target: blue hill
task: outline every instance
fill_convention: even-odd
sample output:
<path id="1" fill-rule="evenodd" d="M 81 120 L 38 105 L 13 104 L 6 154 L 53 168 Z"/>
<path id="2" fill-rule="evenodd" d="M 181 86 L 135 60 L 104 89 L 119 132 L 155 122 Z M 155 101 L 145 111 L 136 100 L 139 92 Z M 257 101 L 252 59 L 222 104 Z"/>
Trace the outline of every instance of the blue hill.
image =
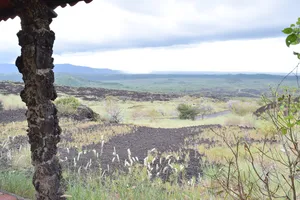
<path id="1" fill-rule="evenodd" d="M 79 66 L 68 64 L 56 64 L 54 70 L 55 73 L 63 73 L 76 75 L 85 74 L 95 74 L 93 75 L 102 74 L 100 75 L 109 74 L 119 74 L 123 72 L 115 70 L 114 70 L 102 68 L 102 69 L 86 67 L 84 66 Z M 13 64 L 0 64 L 0 74 L 12 74 L 19 73 L 17 67 Z"/>

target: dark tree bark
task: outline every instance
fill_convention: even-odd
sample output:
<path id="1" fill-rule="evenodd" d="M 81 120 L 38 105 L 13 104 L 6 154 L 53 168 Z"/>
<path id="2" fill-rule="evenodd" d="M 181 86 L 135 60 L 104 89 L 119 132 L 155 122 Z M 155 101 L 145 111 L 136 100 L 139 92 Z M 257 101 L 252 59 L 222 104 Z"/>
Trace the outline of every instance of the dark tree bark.
<path id="1" fill-rule="evenodd" d="M 54 86 L 54 80 L 52 50 L 55 38 L 55 34 L 50 29 L 50 24 L 54 15 L 44 2 L 39 0 L 12 0 L 15 7 L 21 20 L 21 25 L 22 29 L 17 35 L 19 39 L 19 44 L 22 48 L 21 55 L 17 58 L 16 63 L 20 73 L 22 73 L 25 87 L 21 93 L 21 97 L 28 107 L 26 114 L 28 123 L 28 132 L 29 142 L 31 146 L 31 155 L 34 168 L 33 184 L 36 190 L 36 199 L 41 200 L 52 200 L 63 199 L 64 187 L 62 183 L 62 175 L 61 166 L 56 155 L 57 151 L 57 144 L 60 140 L 60 136 L 61 130 L 58 123 L 57 110 L 53 102 L 57 96 Z"/>

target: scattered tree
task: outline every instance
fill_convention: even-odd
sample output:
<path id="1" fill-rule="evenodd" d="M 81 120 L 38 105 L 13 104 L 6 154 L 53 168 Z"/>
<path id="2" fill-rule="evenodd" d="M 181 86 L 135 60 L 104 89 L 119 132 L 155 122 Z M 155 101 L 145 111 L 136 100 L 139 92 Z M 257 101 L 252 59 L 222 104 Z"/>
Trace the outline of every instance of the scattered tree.
<path id="1" fill-rule="evenodd" d="M 204 118 L 204 116 L 212 112 L 213 110 L 212 106 L 203 104 L 201 106 L 200 104 L 198 111 L 199 109 L 199 113 L 201 116 L 203 120 Z"/>
<path id="2" fill-rule="evenodd" d="M 192 106 L 187 104 L 179 104 L 177 108 L 177 109 L 179 112 L 179 118 L 182 119 L 188 119 L 195 120 L 196 116 L 200 113 L 198 108 Z"/>
<path id="3" fill-rule="evenodd" d="M 107 96 L 105 99 L 105 109 L 108 115 L 108 119 L 110 123 L 119 123 L 123 120 L 123 116 L 122 111 L 118 103 L 118 99 L 115 97 L 111 96 Z"/>

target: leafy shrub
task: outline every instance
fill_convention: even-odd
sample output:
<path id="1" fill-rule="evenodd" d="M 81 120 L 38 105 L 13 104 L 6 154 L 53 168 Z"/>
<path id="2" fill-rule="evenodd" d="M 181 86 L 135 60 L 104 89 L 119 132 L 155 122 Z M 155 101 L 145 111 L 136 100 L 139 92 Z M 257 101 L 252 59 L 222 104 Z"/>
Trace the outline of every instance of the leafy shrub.
<path id="1" fill-rule="evenodd" d="M 75 109 L 77 109 L 80 104 L 79 100 L 76 98 L 72 96 L 67 96 L 69 97 L 64 97 L 59 99 L 55 101 L 56 105 L 65 105 L 65 106 L 67 105 Z"/>
<path id="2" fill-rule="evenodd" d="M 184 104 L 179 104 L 177 108 L 177 109 L 179 112 L 179 118 L 182 119 L 188 119 L 195 120 L 196 116 L 199 114 L 199 110 L 196 108 L 190 105 Z"/>
<path id="3" fill-rule="evenodd" d="M 80 106 L 80 103 L 78 99 L 74 97 L 70 96 L 66 97 L 63 97 L 56 100 L 55 103 L 59 112 L 62 114 L 74 114 L 79 106 Z"/>

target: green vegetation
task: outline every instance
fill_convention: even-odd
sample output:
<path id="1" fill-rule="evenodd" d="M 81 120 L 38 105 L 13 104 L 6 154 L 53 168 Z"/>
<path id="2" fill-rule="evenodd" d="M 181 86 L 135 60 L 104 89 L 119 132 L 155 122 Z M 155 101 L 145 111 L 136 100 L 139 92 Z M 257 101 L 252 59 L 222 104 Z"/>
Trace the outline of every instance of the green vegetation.
<path id="1" fill-rule="evenodd" d="M 75 87 L 96 87 L 110 89 L 130 90 L 130 91 L 162 93 L 173 94 L 186 94 L 184 95 L 198 94 L 202 96 L 215 96 L 220 98 L 241 96 L 246 97 L 257 97 L 259 98 L 262 93 L 270 93 L 269 88 L 272 87 L 276 87 L 280 81 L 284 78 L 284 75 L 252 74 L 219 74 L 207 75 L 203 74 L 181 75 L 180 74 L 172 75 L 167 74 L 165 75 L 150 74 L 138 75 L 126 74 L 104 75 L 83 74 L 79 76 L 61 74 L 57 73 L 55 81 L 56 85 L 61 85 Z M 298 87 L 294 76 L 288 76 L 282 86 L 293 87 Z M 6 75 L 0 75 L 0 80 L 10 80 Z M 23 81 L 20 77 L 17 81 Z"/>
<path id="2" fill-rule="evenodd" d="M 141 200 L 139 199 L 149 200 L 158 199 L 156 200 L 175 199 L 208 199 L 214 195 L 207 193 L 208 188 L 204 188 L 193 183 L 191 186 L 185 186 L 165 184 L 158 179 L 154 181 L 148 180 L 144 170 L 140 171 L 138 170 L 134 170 L 130 175 L 119 175 L 117 179 L 110 180 L 112 179 L 101 178 L 101 174 L 90 174 L 83 177 L 65 173 L 66 181 L 68 189 L 65 196 L 72 199 L 77 200 L 87 199 L 96 200 L 116 199 L 133 200 Z M 24 172 L 0 172 L 0 187 L 4 190 L 9 191 L 27 198 L 34 199 L 34 189 L 31 183 L 31 174 Z"/>
<path id="3" fill-rule="evenodd" d="M 177 109 L 179 112 L 179 118 L 182 119 L 188 119 L 195 120 L 196 116 L 201 112 L 198 109 L 190 105 L 185 104 L 181 104 L 179 105 L 178 105 Z"/>
<path id="4" fill-rule="evenodd" d="M 69 97 L 64 97 L 60 98 L 55 101 L 55 104 L 58 106 L 62 105 L 63 106 L 68 106 L 72 108 L 73 109 L 77 109 L 80 104 L 79 100 L 72 96 L 67 96 Z"/>
<path id="5" fill-rule="evenodd" d="M 205 199 L 235 199 L 236 195 L 228 194 L 233 193 L 221 184 L 226 182 L 226 176 L 228 172 L 229 162 L 234 156 L 224 139 L 235 148 L 239 144 L 238 162 L 239 170 L 244 174 L 241 179 L 237 179 L 236 173 L 229 173 L 232 178 L 230 184 L 234 189 L 243 184 L 244 191 L 249 193 L 249 200 L 257 197 L 264 198 L 259 193 L 259 188 L 265 186 L 260 184 L 254 186 L 251 193 L 248 187 L 257 183 L 257 178 L 249 162 L 250 155 L 246 149 L 242 148 L 246 141 L 254 141 L 249 147 L 255 159 L 259 159 L 259 153 L 261 148 L 276 149 L 281 149 L 280 143 L 268 143 L 264 146 L 264 140 L 270 141 L 280 136 L 278 130 L 285 130 L 276 128 L 270 119 L 265 116 L 259 119 L 250 114 L 258 107 L 259 99 L 247 98 L 232 98 L 228 101 L 222 101 L 208 98 L 187 96 L 174 99 L 168 102 L 155 101 L 151 102 L 137 102 L 130 100 L 123 101 L 117 98 L 108 96 L 101 101 L 86 101 L 68 97 L 61 97 L 56 105 L 70 105 L 73 109 L 78 106 L 78 102 L 87 105 L 102 114 L 112 112 L 111 109 L 116 108 L 124 113 L 122 124 L 111 126 L 102 126 L 101 122 L 95 122 L 89 121 L 79 122 L 68 119 L 61 119 L 60 123 L 64 133 L 69 133 L 72 137 L 59 143 L 59 148 L 76 148 L 82 151 L 81 147 L 97 142 L 106 141 L 115 136 L 135 132 L 134 126 L 125 124 L 131 121 L 138 125 L 146 125 L 154 127 L 176 127 L 191 126 L 203 124 L 211 124 L 234 125 L 212 129 L 201 130 L 195 127 L 195 132 L 200 132 L 194 136 L 186 138 L 184 149 L 196 149 L 200 154 L 204 154 L 203 161 L 209 164 L 203 166 L 203 174 L 200 181 L 184 179 L 183 182 L 164 183 L 160 178 L 153 179 L 149 178 L 149 169 L 146 165 L 134 164 L 126 167 L 130 168 L 129 174 L 123 173 L 115 174 L 112 179 L 102 175 L 102 169 L 84 175 L 79 171 L 65 168 L 64 174 L 68 188 L 65 196 L 74 199 Z M 34 194 L 34 189 L 31 184 L 32 168 L 30 161 L 29 147 L 22 147 L 21 151 L 15 151 L 11 153 L 10 167 L 0 171 L 0 188 L 15 193 L 24 197 L 33 198 Z M 182 113 L 189 117 L 198 109 L 205 105 L 212 107 L 210 113 L 214 113 L 230 109 L 232 113 L 207 119 L 187 120 L 173 119 L 181 115 L 177 111 L 177 107 L 181 108 Z M 21 133 L 26 134 L 26 121 L 6 124 L 2 126 L 0 139 L 5 142 L 9 136 L 17 136 Z M 175 169 L 185 173 L 185 165 L 171 164 Z M 295 115 L 290 124 L 284 126 L 291 126 L 298 131 L 298 125 L 293 120 L 299 115 Z M 172 155 L 177 158 L 181 152 L 168 152 L 165 157 Z M 295 103 L 291 110 L 294 114 L 298 109 Z M 238 169 L 236 164 L 229 166 L 236 172 Z M 172 177 L 172 181 L 181 175 L 175 173 Z M 197 141 L 214 141 L 212 146 L 209 142 L 202 143 Z M 269 166 L 273 163 L 268 159 L 265 166 Z M 149 163 L 155 158 L 148 155 Z M 251 127 L 249 129 L 242 129 L 237 126 Z M 282 194 L 283 189 L 279 189 L 277 194 Z M 290 102 L 285 97 L 281 101 Z M 288 172 L 283 166 L 281 171 Z M 299 189 L 298 182 L 294 186 Z M 274 189 L 274 184 L 269 187 Z M 285 184 L 284 189 L 289 189 Z M 283 182 L 284 178 L 279 180 Z M 260 164 L 257 160 L 256 164 Z"/>
<path id="6" fill-rule="evenodd" d="M 80 101 L 76 98 L 72 96 L 66 96 L 68 97 L 64 97 L 58 98 L 55 102 L 55 103 L 59 112 L 59 113 L 64 114 L 72 114 L 76 113 L 77 109 L 80 105 Z"/>
<path id="7" fill-rule="evenodd" d="M 259 98 L 262 93 L 270 93 L 269 88 L 277 86 L 279 82 L 283 79 L 283 75 L 252 74 L 239 74 L 233 75 L 229 74 L 211 75 L 200 74 L 192 75 L 159 75 L 151 74 L 143 75 L 118 74 L 114 75 L 106 75 L 94 77 L 93 75 L 85 75 L 78 77 L 72 75 L 72 80 L 80 80 L 80 84 L 66 81 L 63 77 L 55 82 L 59 85 L 63 85 L 79 87 L 100 87 L 110 89 L 128 90 L 142 92 L 147 91 L 156 93 L 179 94 L 184 94 L 188 95 L 193 94 L 199 94 L 203 96 L 214 96 L 222 98 L 239 96 L 248 97 L 257 97 Z M 293 87 L 298 87 L 294 77 L 290 76 L 285 79 L 284 86 Z"/>
<path id="8" fill-rule="evenodd" d="M 190 76 L 186 79 L 182 76 L 146 75 L 141 79 L 134 75 L 115 84 L 113 77 L 120 75 L 111 75 L 111 77 L 102 77 L 107 87 L 113 87 L 140 91 L 145 89 L 146 83 L 150 91 L 168 92 L 192 94 L 204 91 L 204 95 L 176 96 L 169 101 L 155 100 L 138 102 L 128 99 L 121 99 L 114 96 L 91 100 L 77 99 L 71 96 L 58 99 L 55 103 L 61 112 L 74 113 L 83 103 L 107 118 L 106 123 L 91 121 L 77 121 L 67 118 L 61 118 L 62 139 L 58 146 L 66 151 L 76 150 L 79 154 L 73 153 L 73 157 L 60 157 L 63 164 L 67 190 L 65 197 L 75 199 L 137 199 L 240 199 L 244 200 L 257 199 L 288 199 L 295 200 L 299 199 L 300 183 L 300 148 L 299 144 L 300 132 L 300 113 L 299 88 L 292 90 L 282 89 L 284 85 L 295 85 L 288 76 L 282 84 L 280 76 L 254 75 L 250 78 L 245 75 L 206 76 L 202 75 Z M 0 151 L 2 147 L 0 159 L 0 188 L 28 198 L 34 198 L 34 189 L 31 183 L 32 169 L 30 162 L 30 149 L 28 145 L 13 148 L 12 138 L 24 137 L 26 133 L 26 122 L 13 122 L 1 125 L 0 136 Z M 93 170 L 88 171 L 92 158 L 78 167 L 79 157 L 90 153 L 97 157 L 102 155 L 103 145 L 107 145 L 111 139 L 118 138 L 124 139 L 127 134 L 131 134 L 127 142 L 132 146 L 144 146 L 146 142 L 141 143 L 136 139 L 138 130 L 153 130 L 148 135 L 162 129 L 155 129 L 137 126 L 146 126 L 158 128 L 181 128 L 168 130 L 173 134 L 184 135 L 183 141 L 175 144 L 181 147 L 174 151 L 170 149 L 163 152 L 149 149 L 147 157 L 141 162 L 127 148 L 128 160 L 120 162 L 116 149 L 117 141 L 110 146 L 112 158 L 110 165 L 120 167 L 109 175 L 109 167 L 104 170 L 98 162 L 93 163 Z M 282 31 L 288 35 L 286 40 L 287 46 L 299 43 L 300 20 Z M 192 162 L 202 170 L 191 179 L 186 176 L 192 168 L 188 164 Z M 273 105 L 259 117 L 254 116 L 253 112 L 263 105 Z M 2 94 L 1 99 L 4 109 L 9 109 L 9 99 L 16 97 Z M 279 90 L 266 92 L 266 83 L 277 86 L 280 81 Z M 87 150 L 87 145 L 98 149 L 100 143 L 100 149 Z M 202 155 L 199 160 L 192 160 L 197 155 Z M 263 99 L 254 98 L 264 93 Z M 141 136 L 147 136 L 148 131 L 144 131 Z M 208 81 L 208 77 L 213 77 L 214 81 Z M 212 125 L 204 127 L 196 125 Z M 123 155 L 126 149 L 121 149 Z M 218 98 L 207 98 L 213 96 Z M 295 53 L 300 58 L 299 54 Z"/>
<path id="9" fill-rule="evenodd" d="M 282 31 L 283 33 L 289 35 L 286 38 L 286 44 L 289 48 L 290 45 L 298 45 L 300 41 L 299 42 L 300 36 L 300 18 L 298 18 L 297 22 L 295 24 L 291 24 L 290 27 L 286 28 L 283 30 Z M 296 52 L 293 53 L 300 59 L 300 54 Z"/>
<path id="10" fill-rule="evenodd" d="M 3 190 L 8 191 L 12 193 L 17 194 L 22 197 L 27 198 L 34 199 L 35 190 L 32 184 L 32 175 L 24 172 L 22 171 L 1 171 L 0 174 L 0 188 Z"/>

